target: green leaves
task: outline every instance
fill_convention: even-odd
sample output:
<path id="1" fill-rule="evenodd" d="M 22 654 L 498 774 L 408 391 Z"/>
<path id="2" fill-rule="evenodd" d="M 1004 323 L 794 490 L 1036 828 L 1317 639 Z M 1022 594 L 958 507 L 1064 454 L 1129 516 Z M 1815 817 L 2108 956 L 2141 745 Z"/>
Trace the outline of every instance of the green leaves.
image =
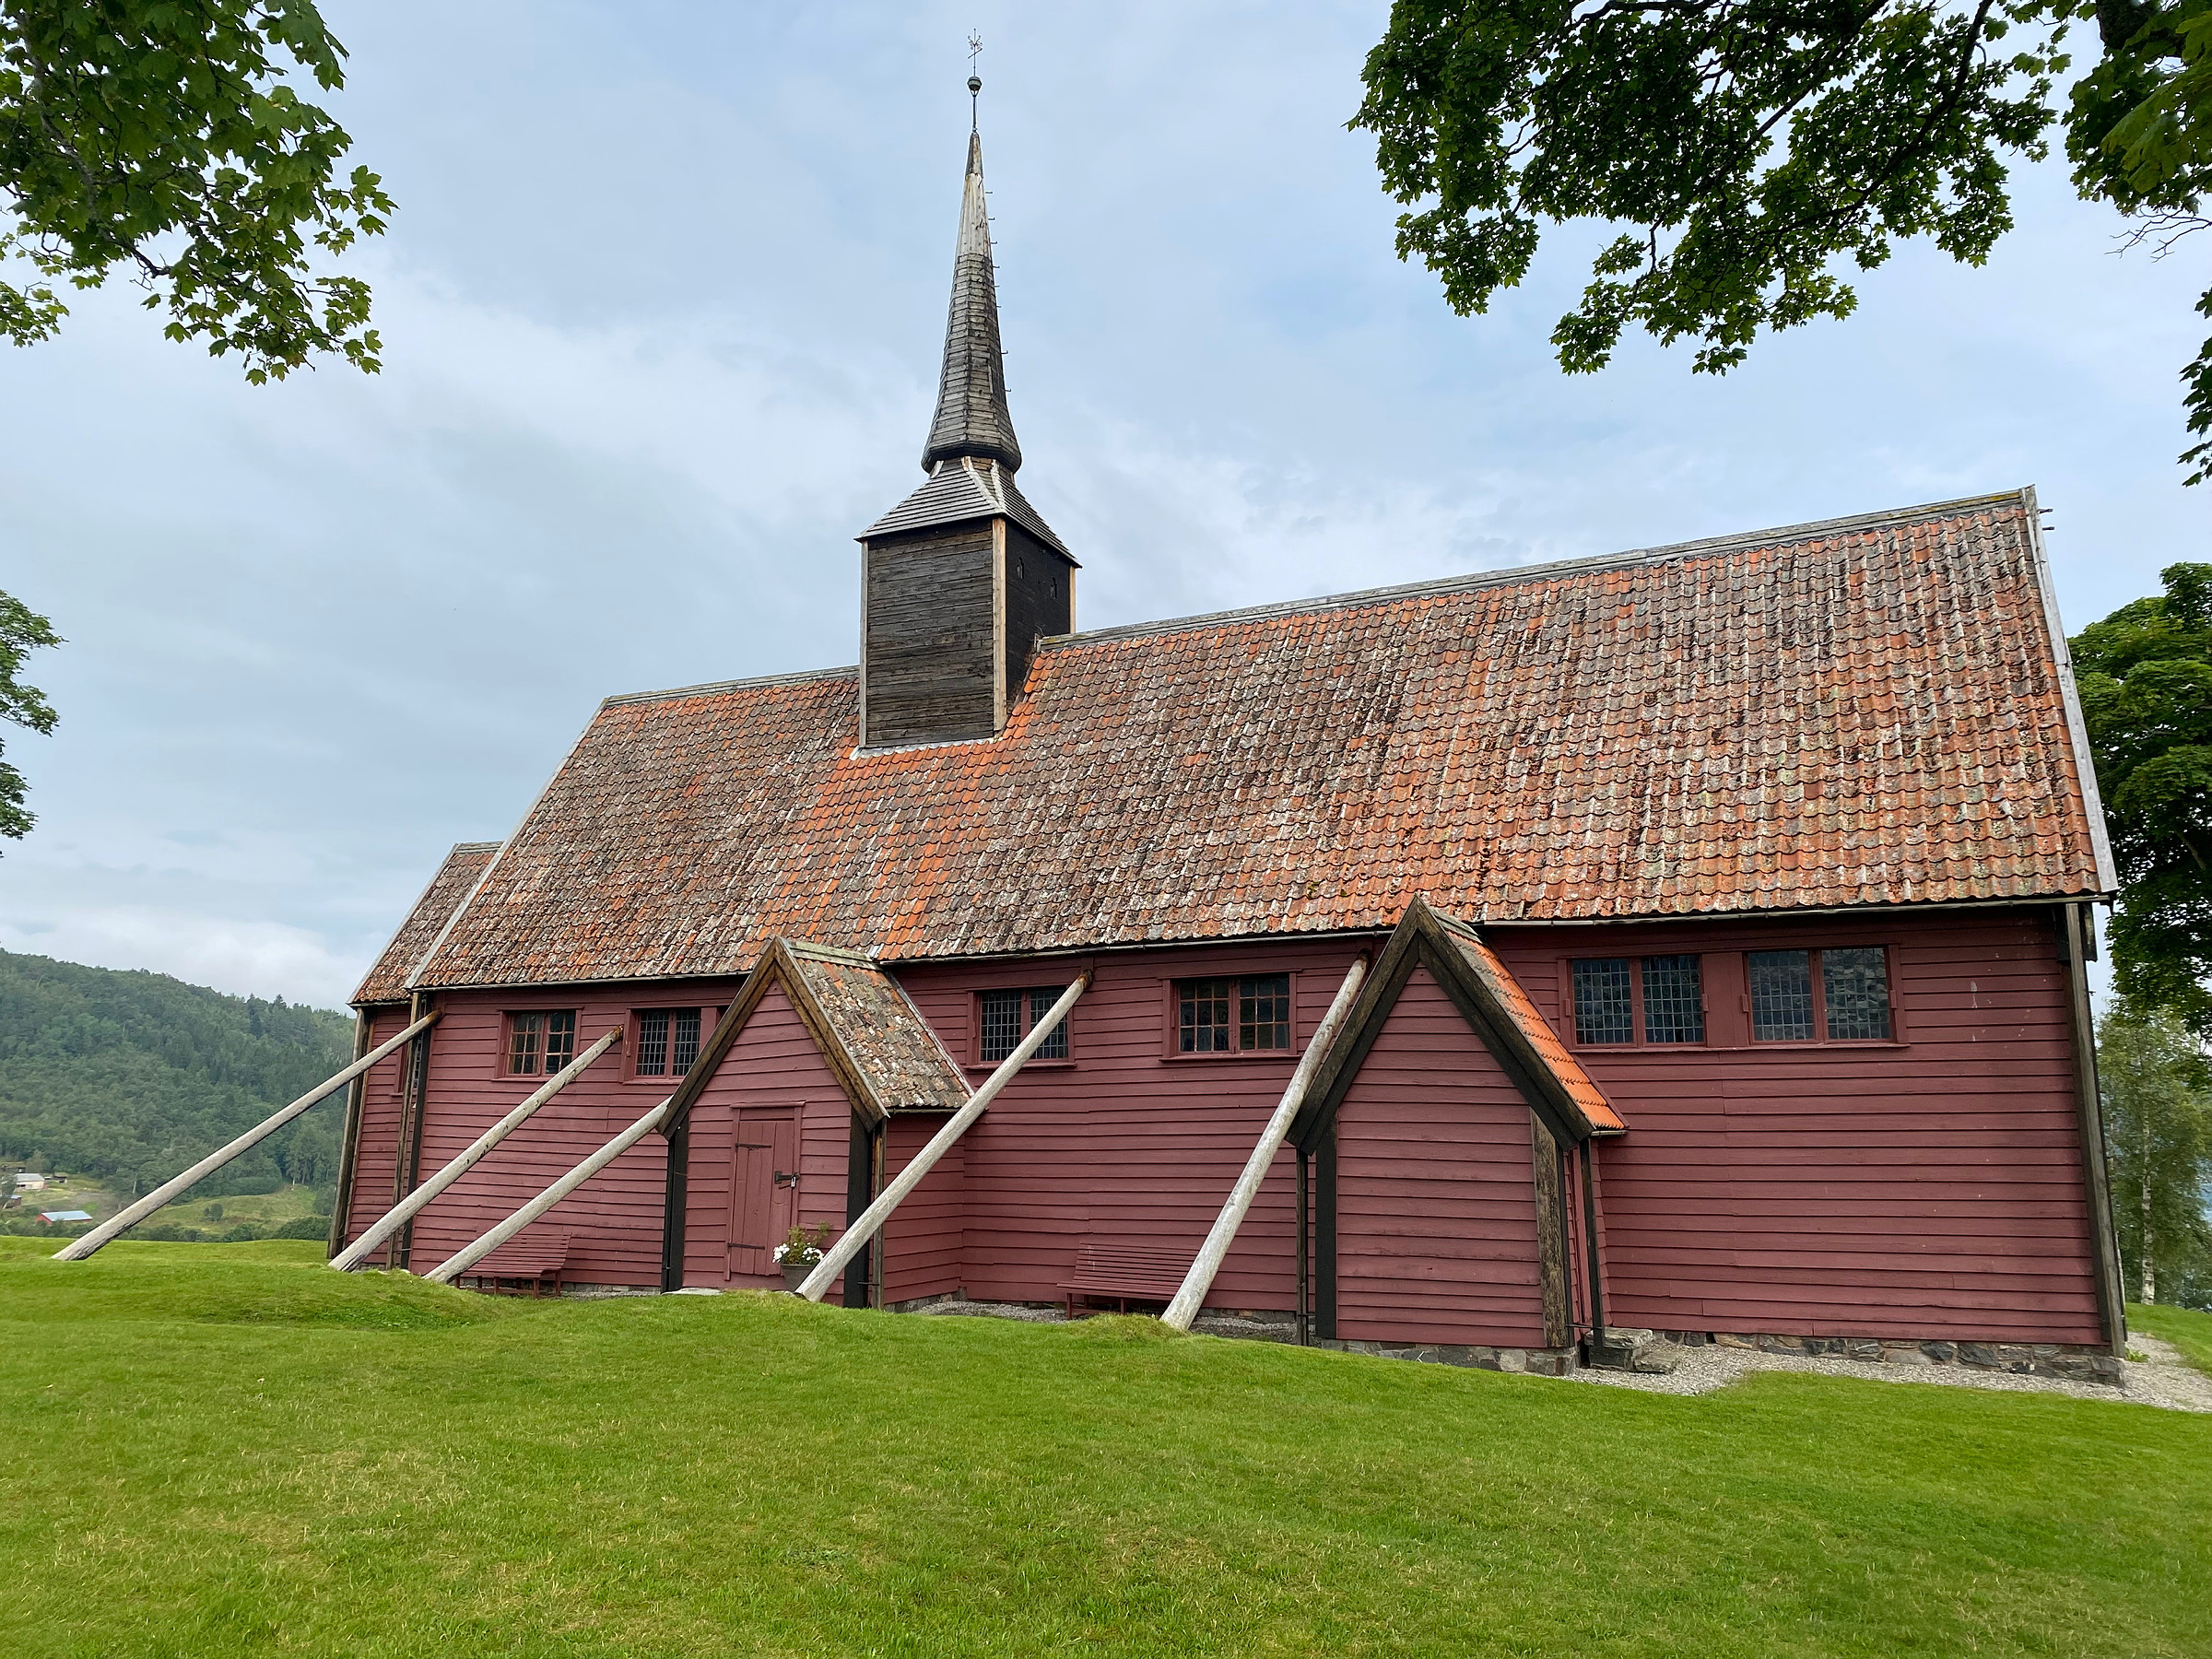
<path id="1" fill-rule="evenodd" d="M 2028 7 L 1984 4 L 1968 13 L 1875 0 L 1401 0 L 1363 75 L 1369 91 L 1352 125 L 1374 133 L 1385 188 L 1414 210 L 1399 218 L 1399 254 L 1426 261 L 1462 315 L 1485 310 L 1495 292 L 1524 277 L 1544 224 L 1588 218 L 1633 227 L 1599 255 L 1581 305 L 1552 335 L 1562 366 L 1573 372 L 1603 368 L 1630 324 L 1665 341 L 1699 340 L 1695 369 L 1718 373 L 1740 362 L 1760 332 L 1851 313 L 1857 298 L 1831 266 L 1841 259 L 1870 270 L 1904 237 L 1927 234 L 1956 257 L 1978 264 L 2011 222 L 1999 155 L 2041 156 L 2055 41 L 1999 60 L 1987 50 Z"/>
<path id="2" fill-rule="evenodd" d="M 58 717 L 39 688 L 21 683 L 18 677 L 31 650 L 61 644 L 49 621 L 6 594 L 0 592 L 0 719 L 43 734 L 52 732 Z M 0 835 L 21 839 L 36 820 L 24 806 L 27 786 L 18 768 L 0 759 Z"/>
<path id="3" fill-rule="evenodd" d="M 311 248 L 334 255 L 382 229 L 393 206 L 375 174 L 359 166 L 341 181 L 336 169 L 352 140 L 324 111 L 301 99 L 285 78 L 303 67 L 327 90 L 343 87 L 342 53 L 310 0 L 0 0 L 0 200 L 16 222 L 0 234 L 0 253 L 29 265 L 36 278 L 21 286 L 0 279 L 0 335 L 20 345 L 51 337 L 65 310 L 55 287 L 100 288 L 120 267 L 147 288 L 146 307 L 168 312 L 163 333 L 174 340 L 205 339 L 213 355 L 240 354 L 250 382 L 281 379 L 319 353 L 333 353 L 368 372 L 381 366 L 366 284 L 312 269 Z"/>
<path id="4" fill-rule="evenodd" d="M 2139 600 L 2085 629 L 2072 642 L 2080 694 L 2123 897 L 2111 931 L 2118 989 L 2147 1007 L 2176 1010 L 2201 1034 L 2212 1036 L 2212 564 L 2177 564 L 2163 571 L 2164 594 Z"/>

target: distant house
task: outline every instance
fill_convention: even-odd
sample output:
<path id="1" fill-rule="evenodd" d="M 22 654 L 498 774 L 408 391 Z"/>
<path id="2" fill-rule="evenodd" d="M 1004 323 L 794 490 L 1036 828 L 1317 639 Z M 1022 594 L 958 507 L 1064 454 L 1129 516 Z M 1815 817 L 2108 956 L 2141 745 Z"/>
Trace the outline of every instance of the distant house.
<path id="1" fill-rule="evenodd" d="M 39 1220 L 51 1224 L 86 1222 L 92 1218 L 89 1213 L 81 1209 L 41 1211 L 39 1215 Z"/>
<path id="2" fill-rule="evenodd" d="M 17 1173 L 14 1179 L 14 1185 L 18 1192 L 42 1191 L 48 1183 L 48 1178 L 41 1173 L 25 1171 Z"/>

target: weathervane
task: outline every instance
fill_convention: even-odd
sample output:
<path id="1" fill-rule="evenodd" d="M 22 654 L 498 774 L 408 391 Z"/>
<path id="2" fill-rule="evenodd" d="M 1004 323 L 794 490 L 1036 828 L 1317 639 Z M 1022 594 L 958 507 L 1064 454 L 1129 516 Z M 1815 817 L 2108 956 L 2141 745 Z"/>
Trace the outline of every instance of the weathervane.
<path id="1" fill-rule="evenodd" d="M 977 72 L 977 60 L 982 48 L 982 41 L 980 31 L 971 31 L 968 42 L 971 70 L 968 85 L 971 99 L 971 132 L 976 130 L 978 122 L 977 108 L 982 83 Z"/>

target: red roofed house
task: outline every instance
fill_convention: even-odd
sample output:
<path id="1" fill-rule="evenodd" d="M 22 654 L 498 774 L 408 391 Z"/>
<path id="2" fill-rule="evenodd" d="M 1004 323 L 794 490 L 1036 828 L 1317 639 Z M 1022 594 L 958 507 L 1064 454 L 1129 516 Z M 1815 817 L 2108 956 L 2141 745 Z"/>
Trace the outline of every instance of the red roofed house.
<path id="1" fill-rule="evenodd" d="M 364 1048 L 435 1006 L 441 1023 L 355 1086 L 333 1247 L 348 1241 L 603 1032 L 620 1043 L 394 1239 L 389 1261 L 441 1262 L 671 1092 L 675 1114 L 519 1239 L 572 1285 L 665 1288 L 780 1285 L 770 1249 L 794 1222 L 842 1229 L 1081 973 L 1093 978 L 1071 1017 L 854 1263 L 842 1299 L 894 1308 L 949 1296 L 1056 1303 L 1083 1244 L 1195 1250 L 1354 959 L 1375 964 L 1211 1293 L 1210 1307 L 1302 1321 L 1311 1340 L 1480 1364 L 1560 1370 L 1597 1325 L 2111 1376 L 2124 1329 L 2103 1184 L 2083 965 L 2090 904 L 2115 886 L 2030 491 L 1159 624 L 1075 631 L 1076 560 L 1017 488 L 977 146 L 971 140 L 941 392 L 920 488 L 861 536 L 865 612 L 857 666 L 609 698 L 511 837 L 455 848 L 357 994 Z"/>

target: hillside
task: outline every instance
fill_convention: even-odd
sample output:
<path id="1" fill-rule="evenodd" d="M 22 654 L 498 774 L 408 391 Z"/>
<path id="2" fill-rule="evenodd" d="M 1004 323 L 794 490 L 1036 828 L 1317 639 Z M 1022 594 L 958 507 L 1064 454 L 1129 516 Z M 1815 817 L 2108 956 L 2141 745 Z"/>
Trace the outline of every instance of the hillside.
<path id="1" fill-rule="evenodd" d="M 0 1161 L 93 1178 L 125 1197 L 157 1184 L 338 1069 L 351 1055 L 352 1020 L 347 1015 L 218 992 L 146 971 L 121 971 L 0 951 Z M 335 1181 L 343 1104 L 342 1092 L 194 1190 L 194 1199 L 272 1190 L 280 1180 L 324 1189 Z"/>

